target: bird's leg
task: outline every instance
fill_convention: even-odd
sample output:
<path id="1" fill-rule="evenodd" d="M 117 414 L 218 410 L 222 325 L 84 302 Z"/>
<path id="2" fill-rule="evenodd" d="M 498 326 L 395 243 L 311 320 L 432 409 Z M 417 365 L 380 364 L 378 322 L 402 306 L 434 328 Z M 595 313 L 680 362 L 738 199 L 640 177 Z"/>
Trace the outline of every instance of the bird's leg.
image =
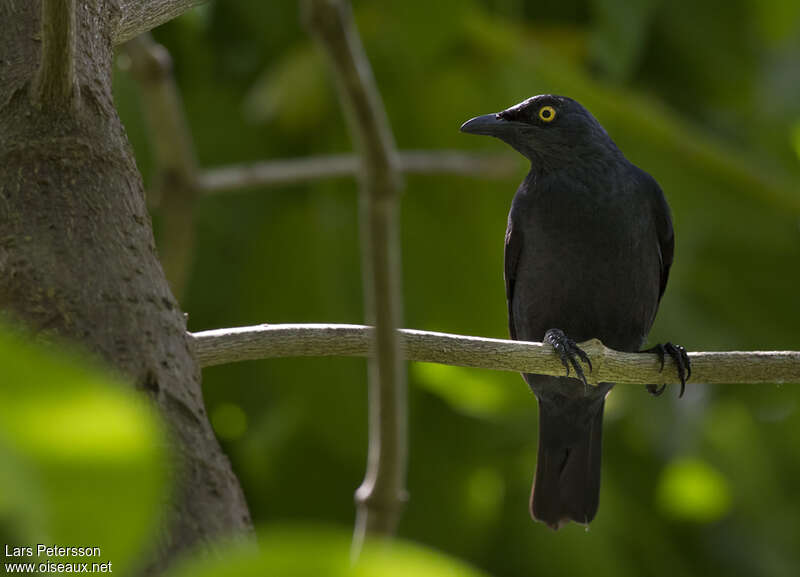
<path id="1" fill-rule="evenodd" d="M 586 353 L 572 340 L 568 338 L 562 330 L 558 329 L 550 329 L 545 334 L 544 341 L 552 346 L 554 350 L 559 356 L 568 376 L 570 375 L 570 363 L 578 377 L 588 387 L 588 384 L 583 370 L 578 360 L 579 359 L 588 365 L 589 371 L 593 371 L 591 361 Z"/>
<path id="2" fill-rule="evenodd" d="M 691 363 L 687 353 L 683 346 L 668 342 L 663 344 L 660 343 L 651 348 L 639 352 L 644 353 L 654 353 L 659 355 L 660 361 L 660 367 L 659 372 L 663 371 L 665 358 L 667 354 L 675 361 L 679 378 L 681 382 L 681 387 L 679 397 L 680 398 L 684 395 L 686 382 L 691 377 Z M 645 386 L 652 395 L 657 396 L 661 395 L 664 391 L 666 384 L 662 384 L 660 388 L 653 384 L 649 384 Z"/>

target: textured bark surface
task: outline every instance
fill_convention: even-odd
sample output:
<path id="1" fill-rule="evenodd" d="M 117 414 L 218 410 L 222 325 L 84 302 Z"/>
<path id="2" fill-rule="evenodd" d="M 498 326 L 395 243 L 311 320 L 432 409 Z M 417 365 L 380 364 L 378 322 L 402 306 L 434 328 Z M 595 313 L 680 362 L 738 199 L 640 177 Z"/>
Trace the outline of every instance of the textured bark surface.
<path id="1" fill-rule="evenodd" d="M 210 0 L 119 0 L 122 15 L 117 21 L 112 36 L 112 40 L 115 45 L 122 43 L 158 26 L 182 14 L 191 8 L 206 3 Z"/>
<path id="2" fill-rule="evenodd" d="M 74 71 L 79 95 L 71 105 L 54 107 L 31 98 L 41 47 L 39 1 L 0 0 L 0 207 L 0 307 L 15 318 L 23 320 L 36 331 L 75 339 L 128 376 L 158 404 L 173 434 L 177 489 L 166 531 L 159 541 L 159 566 L 179 550 L 220 535 L 248 530 L 251 522 L 240 486 L 212 431 L 203 406 L 199 372 L 187 337 L 184 317 L 170 291 L 156 255 L 150 220 L 145 205 L 141 180 L 111 97 L 112 36 L 120 18 L 118 3 L 111 0 L 78 1 Z"/>

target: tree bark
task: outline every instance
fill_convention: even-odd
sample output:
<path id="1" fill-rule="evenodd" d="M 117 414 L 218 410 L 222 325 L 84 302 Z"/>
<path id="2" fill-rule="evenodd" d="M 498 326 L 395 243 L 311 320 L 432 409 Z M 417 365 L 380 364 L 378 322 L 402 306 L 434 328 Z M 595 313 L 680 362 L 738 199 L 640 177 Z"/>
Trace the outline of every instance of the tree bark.
<path id="1" fill-rule="evenodd" d="M 25 322 L 37 332 L 75 340 L 125 374 L 159 406 L 173 436 L 176 492 L 170 505 L 166 529 L 159 539 L 156 567 L 163 566 L 178 551 L 216 537 L 249 530 L 251 522 L 241 488 L 211 429 L 203 404 L 199 372 L 186 331 L 186 323 L 159 264 L 141 182 L 123 127 L 114 109 L 111 90 L 112 40 L 121 18 L 117 0 L 86 0 L 76 3 L 73 75 L 77 87 L 68 106 L 37 98 L 35 87 L 42 53 L 40 1 L 0 0 L 0 198 L 0 306 L 9 316 Z"/>
<path id="2" fill-rule="evenodd" d="M 119 0 L 122 16 L 117 20 L 112 35 L 113 45 L 121 44 L 182 14 L 192 8 L 208 2 L 210 0 Z"/>

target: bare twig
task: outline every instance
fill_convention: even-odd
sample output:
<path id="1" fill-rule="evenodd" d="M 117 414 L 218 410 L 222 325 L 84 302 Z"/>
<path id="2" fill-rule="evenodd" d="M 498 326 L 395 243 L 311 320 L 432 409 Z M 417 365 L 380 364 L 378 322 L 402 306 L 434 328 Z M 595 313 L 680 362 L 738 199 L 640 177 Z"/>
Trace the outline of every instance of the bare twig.
<path id="1" fill-rule="evenodd" d="M 202 367 L 249 360 L 298 356 L 337 356 L 364 357 L 370 354 L 372 328 L 367 326 L 334 324 L 279 324 L 212 330 L 192 334 L 198 361 Z M 540 343 L 494 339 L 406 329 L 401 329 L 399 333 L 405 360 L 560 376 L 564 376 L 564 368 L 551 346 Z M 800 351 L 736 351 L 732 352 L 689 352 L 692 365 L 691 383 L 800 383 Z M 679 384 L 672 360 L 667 359 L 664 370 L 659 371 L 658 355 L 621 352 L 607 348 L 597 339 L 580 344 L 592 360 L 593 371 L 586 373 L 588 383 L 611 382 L 623 384 Z"/>
<path id="2" fill-rule="evenodd" d="M 42 47 L 40 64 L 34 84 L 34 96 L 40 105 L 56 110 L 70 105 L 78 96 L 75 74 L 76 16 L 75 0 L 41 0 L 42 9 L 41 20 Z"/>
<path id="3" fill-rule="evenodd" d="M 192 262 L 194 241 L 193 213 L 198 193 L 196 184 L 197 166 L 191 136 L 185 116 L 179 90 L 173 77 L 171 58 L 166 49 L 154 41 L 150 33 L 145 33 L 125 44 L 124 51 L 130 58 L 132 73 L 140 85 L 149 132 L 153 145 L 157 172 L 156 181 L 149 193 L 158 200 L 163 221 L 161 251 L 161 260 L 174 294 L 179 298 L 184 292 Z"/>
<path id="4" fill-rule="evenodd" d="M 513 174 L 520 165 L 517 158 L 508 154 L 483 154 L 444 150 L 436 151 L 422 151 L 407 151 L 399 153 L 400 166 L 404 172 L 418 174 L 437 174 L 435 173 L 470 175 L 488 178 L 504 178 Z"/>
<path id="5" fill-rule="evenodd" d="M 356 142 L 360 157 L 360 193 L 362 263 L 364 278 L 365 309 L 369 322 L 374 322 L 373 343 L 369 366 L 369 428 L 370 434 L 366 477 L 356 493 L 358 508 L 353 545 L 353 553 L 357 556 L 366 535 L 393 535 L 406 498 L 407 438 L 406 377 L 396 330 L 399 326 L 402 306 L 397 208 L 401 176 L 394 140 L 369 64 L 354 24 L 350 4 L 345 0 L 306 0 L 303 5 L 308 26 L 319 41 L 330 60 L 347 114 L 350 131 Z"/>
<path id="6" fill-rule="evenodd" d="M 208 2 L 208 0 L 120 0 L 120 8 L 122 13 L 114 33 L 113 40 L 114 44 L 121 44 L 170 20 L 177 17 L 194 7 Z"/>
<path id="7" fill-rule="evenodd" d="M 208 169 L 199 174 L 197 182 L 198 189 L 205 194 L 214 194 L 247 188 L 300 184 L 325 179 L 356 176 L 360 169 L 358 156 L 347 154 L 278 160 Z M 398 153 L 398 168 L 405 173 L 432 174 L 458 174 L 489 178 L 502 178 L 511 175 L 518 165 L 515 159 L 509 155 L 494 155 L 432 150 L 428 151 L 402 151 Z"/>
<path id="8" fill-rule="evenodd" d="M 318 180 L 354 176 L 359 169 L 358 157 L 348 154 L 268 161 L 244 165 L 236 165 L 204 170 L 198 177 L 198 186 L 204 194 L 214 194 L 247 188 L 278 186 L 290 184 L 301 184 Z"/>

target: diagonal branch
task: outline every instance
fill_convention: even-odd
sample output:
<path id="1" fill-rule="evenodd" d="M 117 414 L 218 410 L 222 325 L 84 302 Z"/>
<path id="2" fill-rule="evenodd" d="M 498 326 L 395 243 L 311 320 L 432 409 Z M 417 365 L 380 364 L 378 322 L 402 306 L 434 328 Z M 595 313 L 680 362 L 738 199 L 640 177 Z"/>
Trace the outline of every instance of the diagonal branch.
<path id="1" fill-rule="evenodd" d="M 366 535 L 394 535 L 406 498 L 407 439 L 406 376 L 396 330 L 400 325 L 402 304 L 398 223 L 398 197 L 402 186 L 400 169 L 393 136 L 373 75 L 355 26 L 350 5 L 346 0 L 306 0 L 303 5 L 307 24 L 327 54 L 339 87 L 351 134 L 356 142 L 360 158 L 360 218 L 365 310 L 368 321 L 375 323 L 369 367 L 369 440 L 367 474 L 356 494 L 358 509 L 353 545 L 353 553 L 357 556 Z"/>
<path id="2" fill-rule="evenodd" d="M 200 192 L 208 195 L 248 188 L 301 184 L 323 179 L 357 176 L 361 168 L 357 155 L 343 154 L 290 159 L 284 159 L 207 169 L 198 174 L 197 185 Z M 398 169 L 405 173 L 420 174 L 455 174 L 489 178 L 503 178 L 513 173 L 519 164 L 510 155 L 469 153 L 443 150 L 398 151 Z"/>
<path id="3" fill-rule="evenodd" d="M 203 367 L 242 361 L 281 357 L 324 356 L 367 357 L 370 353 L 372 327 L 341 324 L 276 324 L 205 331 L 192 334 L 198 363 Z M 564 368 L 551 346 L 540 343 L 503 340 L 408 329 L 400 329 L 399 333 L 404 358 L 413 361 L 560 376 L 564 376 Z M 800 351 L 736 351 L 732 352 L 689 352 L 692 365 L 692 382 L 709 384 L 756 383 L 800 383 Z M 664 370 L 659 372 L 658 355 L 622 352 L 607 348 L 596 338 L 580 345 L 592 360 L 593 371 L 586 373 L 588 383 L 611 382 L 622 384 L 678 384 L 677 374 L 668 358 Z"/>
<path id="4" fill-rule="evenodd" d="M 114 31 L 113 40 L 115 45 L 123 43 L 166 22 L 179 16 L 194 7 L 208 2 L 208 0 L 120 0 L 121 16 Z"/>

